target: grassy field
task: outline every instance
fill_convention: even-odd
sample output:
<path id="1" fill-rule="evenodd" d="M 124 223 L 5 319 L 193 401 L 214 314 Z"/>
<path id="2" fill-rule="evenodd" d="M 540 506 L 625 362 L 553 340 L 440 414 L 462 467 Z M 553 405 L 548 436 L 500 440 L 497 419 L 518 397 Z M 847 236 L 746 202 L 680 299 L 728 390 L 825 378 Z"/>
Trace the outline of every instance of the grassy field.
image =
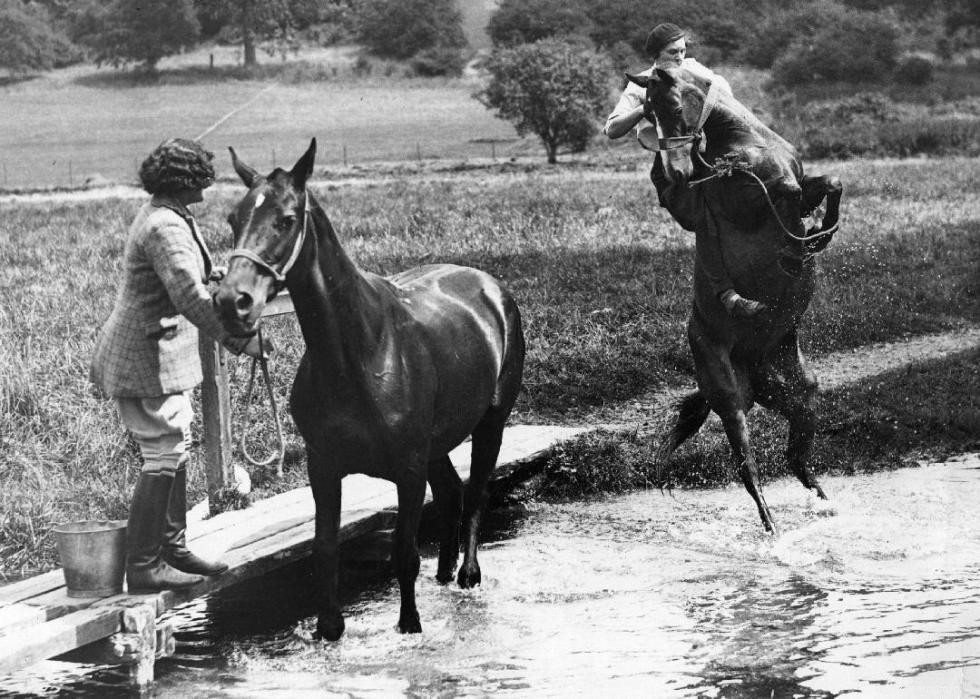
<path id="1" fill-rule="evenodd" d="M 690 362 L 683 331 L 689 301 L 693 238 L 679 229 L 654 203 L 644 169 L 502 168 L 495 174 L 470 170 L 436 179 L 406 177 L 352 185 L 323 184 L 315 188 L 353 258 L 367 270 L 388 273 L 426 261 L 456 261 L 486 269 L 509 283 L 522 307 L 530 350 L 525 383 L 514 421 L 588 423 L 590 410 L 658 388 L 691 384 Z M 87 384 L 87 367 L 96 331 L 108 313 L 117 287 L 124 236 L 139 201 L 110 200 L 80 204 L 7 206 L 0 221 L 0 286 L 4 299 L 0 319 L 0 575 L 53 566 L 55 561 L 49 529 L 55 521 L 124 516 L 138 463 L 136 452 L 118 424 L 112 405 Z M 823 261 L 821 284 L 804 332 L 805 350 L 816 354 L 980 322 L 980 283 L 975 266 L 980 256 L 980 211 L 975 192 L 980 160 L 817 163 L 811 171 L 838 172 L 846 186 L 842 229 Z M 199 219 L 219 260 L 231 243 L 224 217 L 239 191 L 215 191 L 199 209 Z M 302 346 L 292 319 L 271 324 L 280 351 L 273 365 L 282 404 Z M 302 484 L 305 474 L 295 458 L 298 442 L 287 419 L 290 454 L 286 484 L 269 484 L 263 474 L 254 474 L 260 490 Z M 935 402 L 962 396 L 929 382 L 914 387 L 915 396 L 931 389 Z M 854 404 L 853 439 L 861 438 L 861 420 L 875 408 Z M 874 401 L 908 401 L 900 381 Z M 238 401 L 247 375 L 246 361 L 234 366 Z M 259 410 L 260 424 L 246 426 L 264 440 L 272 429 Z M 201 468 L 192 465 L 192 498 L 203 491 Z"/>
<path id="2" fill-rule="evenodd" d="M 4 128 L 0 133 L 0 190 L 82 186 L 90 177 L 122 183 L 135 182 L 139 161 L 163 139 L 174 136 L 195 137 L 208 131 L 203 143 L 217 154 L 218 175 L 231 176 L 228 146 L 269 167 L 317 137 L 320 145 L 320 165 L 351 169 L 380 161 L 444 160 L 453 161 L 521 156 L 545 158 L 536 137 L 519 138 L 510 124 L 497 118 L 471 96 L 481 85 L 478 76 L 468 75 L 458 79 L 422 79 L 402 77 L 403 66 L 378 62 L 370 75 L 355 76 L 356 47 L 306 49 L 284 61 L 263 56 L 258 78 L 239 75 L 241 57 L 235 47 L 211 46 L 162 60 L 159 81 L 149 84 L 124 71 L 82 64 L 33 79 L 0 86 Z M 764 110 L 763 73 L 733 67 L 724 72 L 747 106 Z M 475 27 L 487 19 L 481 15 L 492 2 L 483 7 L 479 2 L 467 3 L 467 20 Z M 610 110 L 617 97 L 616 76 L 610 75 Z M 600 155 L 609 145 L 603 138 L 596 143 Z M 215 72 L 207 70 L 213 56 Z"/>
<path id="3" fill-rule="evenodd" d="M 470 95 L 473 86 L 460 82 L 401 84 L 394 79 L 365 84 L 318 82 L 295 85 L 249 81 L 236 81 L 177 85 L 116 87 L 101 85 L 29 83 L 1 88 L 6 127 L 0 134 L 0 183 L 4 188 L 79 185 L 94 174 L 115 182 L 134 182 L 139 160 L 166 137 L 196 137 L 234 110 L 242 106 L 202 140 L 217 155 L 218 174 L 231 174 L 227 146 L 270 164 L 278 154 L 295 151 L 316 135 L 321 145 L 321 164 L 343 165 L 345 154 L 349 166 L 368 161 L 443 158 L 489 157 L 492 146 L 478 139 L 515 140 L 511 125 L 496 119 Z M 497 145 L 502 156 L 506 146 Z"/>

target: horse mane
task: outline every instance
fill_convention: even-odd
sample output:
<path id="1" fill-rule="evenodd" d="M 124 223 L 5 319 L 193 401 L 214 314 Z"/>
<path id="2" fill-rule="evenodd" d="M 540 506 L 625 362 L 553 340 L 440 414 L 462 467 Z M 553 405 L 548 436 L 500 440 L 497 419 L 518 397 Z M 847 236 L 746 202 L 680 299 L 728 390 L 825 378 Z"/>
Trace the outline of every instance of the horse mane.
<path id="1" fill-rule="evenodd" d="M 716 123 L 720 121 L 727 132 L 740 132 L 753 135 L 769 143 L 775 142 L 795 154 L 795 148 L 787 141 L 763 122 L 747 107 L 734 96 L 731 91 L 722 89 L 718 95 L 718 99 L 713 108 L 712 113 Z M 693 95 L 703 106 L 712 83 L 707 78 L 686 68 L 681 67 L 670 71 L 675 77 L 679 79 L 682 97 Z"/>

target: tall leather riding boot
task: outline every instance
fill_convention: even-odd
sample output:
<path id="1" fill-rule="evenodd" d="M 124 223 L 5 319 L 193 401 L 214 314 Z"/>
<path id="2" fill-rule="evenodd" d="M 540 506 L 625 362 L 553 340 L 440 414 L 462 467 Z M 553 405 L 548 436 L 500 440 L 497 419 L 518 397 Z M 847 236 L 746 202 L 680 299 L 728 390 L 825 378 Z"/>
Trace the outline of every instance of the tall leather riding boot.
<path id="1" fill-rule="evenodd" d="M 172 567 L 162 557 L 162 545 L 172 487 L 174 483 L 174 476 L 167 473 L 154 473 L 142 472 L 136 485 L 130 509 L 127 536 L 128 558 L 126 568 L 127 585 L 130 593 L 152 592 L 167 589 L 177 589 L 192 586 L 204 581 L 201 576 L 186 574 Z"/>
<path id="2" fill-rule="evenodd" d="M 187 477 L 186 466 L 182 461 L 176 470 L 166 517 L 166 526 L 163 537 L 162 557 L 172 567 L 185 573 L 211 576 L 220 574 L 228 570 L 228 564 L 218 561 L 210 561 L 200 558 L 186 548 L 186 481 Z"/>

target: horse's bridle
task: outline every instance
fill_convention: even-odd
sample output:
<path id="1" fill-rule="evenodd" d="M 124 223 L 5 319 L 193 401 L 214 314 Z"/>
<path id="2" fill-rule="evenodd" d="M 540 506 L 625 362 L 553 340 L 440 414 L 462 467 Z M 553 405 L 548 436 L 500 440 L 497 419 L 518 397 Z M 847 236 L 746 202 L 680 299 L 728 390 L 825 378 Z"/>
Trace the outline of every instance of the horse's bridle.
<path id="1" fill-rule="evenodd" d="M 696 127 L 691 133 L 683 136 L 659 138 L 658 143 L 662 151 L 676 149 L 701 140 L 703 128 L 709 115 L 713 110 L 718 101 L 721 89 L 719 80 L 710 83 L 704 100 Z"/>
<path id="2" fill-rule="evenodd" d="M 265 260 L 256 252 L 246 248 L 236 248 L 229 254 L 229 260 L 238 257 L 247 259 L 273 277 L 275 290 L 279 291 L 285 286 L 286 276 L 295 264 L 305 241 L 307 233 L 307 227 L 310 209 L 308 192 L 304 188 L 303 218 L 301 228 L 288 258 L 278 271 L 273 265 Z"/>

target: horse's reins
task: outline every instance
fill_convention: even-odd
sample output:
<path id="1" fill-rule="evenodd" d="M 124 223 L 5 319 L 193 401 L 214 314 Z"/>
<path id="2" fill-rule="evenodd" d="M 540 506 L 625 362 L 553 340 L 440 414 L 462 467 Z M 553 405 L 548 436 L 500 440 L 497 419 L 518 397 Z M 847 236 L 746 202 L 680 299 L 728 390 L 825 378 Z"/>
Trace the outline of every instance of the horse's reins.
<path id="1" fill-rule="evenodd" d="M 285 451 L 284 439 L 281 419 L 273 389 L 271 375 L 269 371 L 267 359 L 264 355 L 260 358 L 253 358 L 245 400 L 245 407 L 243 417 L 243 422 L 247 423 L 248 409 L 252 399 L 257 365 L 261 367 L 272 414 L 274 419 L 278 448 L 265 459 L 260 461 L 249 453 L 246 444 L 247 431 L 243 428 L 239 440 L 239 447 L 245 459 L 253 466 L 263 467 L 276 463 L 277 476 L 281 478 L 283 474 L 283 466 Z M 257 331 L 258 340 L 261 347 L 262 341 L 262 331 L 260 327 Z"/>
<path id="2" fill-rule="evenodd" d="M 257 367 L 261 366 L 267 394 L 274 419 L 278 448 L 265 459 L 260 461 L 251 455 L 246 446 L 247 431 L 243 428 L 239 441 L 239 447 L 245 459 L 253 466 L 263 467 L 276 463 L 277 476 L 282 478 L 285 448 L 281 417 L 278 408 L 267 358 L 263 355 L 259 357 L 253 357 L 245 401 L 245 410 L 242 421 L 247 422 L 248 408 L 251 403 Z M 304 189 L 304 201 L 302 225 L 289 257 L 279 270 L 274 267 L 257 253 L 247 248 L 236 248 L 229 254 L 229 260 L 238 257 L 245 258 L 273 277 L 275 288 L 277 292 L 285 286 L 286 276 L 295 264 L 306 239 L 309 214 L 309 196 Z M 256 331 L 260 349 L 262 345 L 261 324 Z"/>

